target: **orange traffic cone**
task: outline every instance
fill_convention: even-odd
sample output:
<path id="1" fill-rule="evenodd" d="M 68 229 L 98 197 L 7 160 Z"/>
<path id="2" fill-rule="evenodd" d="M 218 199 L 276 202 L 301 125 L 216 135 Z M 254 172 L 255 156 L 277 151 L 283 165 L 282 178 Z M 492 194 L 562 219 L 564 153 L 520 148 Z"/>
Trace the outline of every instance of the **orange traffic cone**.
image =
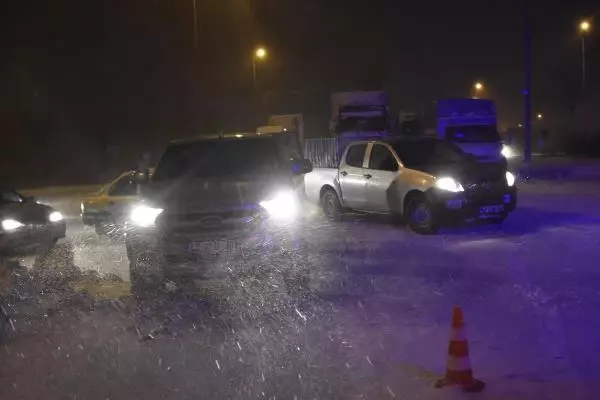
<path id="1" fill-rule="evenodd" d="M 452 322 L 452 329 L 449 347 L 446 374 L 444 378 L 437 381 L 434 387 L 439 388 L 450 386 L 461 386 L 465 392 L 478 392 L 484 389 L 485 383 L 474 378 L 471 368 L 467 341 L 464 331 L 464 322 L 462 310 L 459 306 L 454 308 Z"/>

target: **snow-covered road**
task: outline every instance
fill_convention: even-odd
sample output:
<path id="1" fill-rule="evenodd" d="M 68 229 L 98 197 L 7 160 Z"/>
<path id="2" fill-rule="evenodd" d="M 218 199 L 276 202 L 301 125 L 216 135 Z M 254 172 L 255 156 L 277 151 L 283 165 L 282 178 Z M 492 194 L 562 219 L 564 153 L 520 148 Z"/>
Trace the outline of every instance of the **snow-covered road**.
<path id="1" fill-rule="evenodd" d="M 600 395 L 600 310 L 600 185 L 558 183 L 523 185 L 518 209 L 501 227 L 479 226 L 447 230 L 436 236 L 418 236 L 379 217 L 351 217 L 343 223 L 333 224 L 317 219 L 300 233 L 307 247 L 300 258 L 289 254 L 240 260 L 227 264 L 235 273 L 217 278 L 195 296 L 166 294 L 139 301 L 126 296 L 117 302 L 93 302 L 52 289 L 25 301 L 27 313 L 17 314 L 17 332 L 0 352 L 0 392 L 3 398 L 157 399 L 161 398 L 434 399 L 464 398 L 462 393 L 453 389 L 433 389 L 433 380 L 444 372 L 452 307 L 459 304 L 464 310 L 472 364 L 476 377 L 489 384 L 479 399 L 597 399 Z M 73 218 L 69 226 L 69 238 L 63 246 L 77 269 L 117 274 L 128 281 L 127 261 L 122 243 L 99 238 Z M 306 269 L 310 293 L 292 294 L 285 291 L 281 270 L 292 267 Z"/>

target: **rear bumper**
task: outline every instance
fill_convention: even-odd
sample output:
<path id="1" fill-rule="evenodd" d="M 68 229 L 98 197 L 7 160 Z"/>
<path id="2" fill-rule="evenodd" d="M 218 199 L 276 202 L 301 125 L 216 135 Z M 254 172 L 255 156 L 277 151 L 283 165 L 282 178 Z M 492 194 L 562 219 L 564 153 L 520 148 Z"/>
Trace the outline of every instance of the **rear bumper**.
<path id="1" fill-rule="evenodd" d="M 445 223 L 456 222 L 475 219 L 489 219 L 504 218 L 511 212 L 515 210 L 517 203 L 517 192 L 516 185 L 512 187 L 507 187 L 504 191 L 486 195 L 470 196 L 464 193 L 454 193 L 435 190 L 431 190 L 427 193 L 429 201 L 434 205 L 434 209 L 441 222 Z"/>
<path id="2" fill-rule="evenodd" d="M 43 229 L 35 231 L 31 229 L 24 229 L 13 232 L 0 234 L 0 254 L 4 256 L 11 257 L 34 255 L 41 251 L 45 250 L 47 246 L 60 239 L 66 237 L 66 223 L 62 221 L 49 225 Z"/>

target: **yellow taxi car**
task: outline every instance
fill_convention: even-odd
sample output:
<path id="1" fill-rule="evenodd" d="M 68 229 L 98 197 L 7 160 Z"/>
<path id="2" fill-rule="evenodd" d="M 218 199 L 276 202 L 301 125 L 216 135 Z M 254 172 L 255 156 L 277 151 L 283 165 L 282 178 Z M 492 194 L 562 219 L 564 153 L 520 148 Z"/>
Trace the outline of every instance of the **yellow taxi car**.
<path id="1" fill-rule="evenodd" d="M 126 216 L 132 203 L 138 199 L 137 172 L 132 170 L 122 174 L 114 180 L 104 186 L 97 192 L 82 199 L 81 206 L 81 216 L 83 224 L 90 226 L 94 226 L 97 234 L 101 236 L 107 235 L 118 234 L 121 230 Z M 152 174 L 153 168 L 148 173 Z"/>

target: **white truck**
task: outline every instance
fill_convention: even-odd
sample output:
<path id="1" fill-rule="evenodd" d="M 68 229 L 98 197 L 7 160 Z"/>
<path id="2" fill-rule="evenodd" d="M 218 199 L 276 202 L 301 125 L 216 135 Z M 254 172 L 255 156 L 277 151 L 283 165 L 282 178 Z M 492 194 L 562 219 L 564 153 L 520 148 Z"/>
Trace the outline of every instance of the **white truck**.
<path id="1" fill-rule="evenodd" d="M 490 219 L 501 223 L 516 206 L 515 176 L 498 163 L 481 163 L 450 142 L 433 137 L 395 138 L 356 141 L 349 144 L 344 151 L 336 168 L 315 167 L 303 177 L 307 199 L 320 205 L 328 219 L 338 219 L 347 211 L 390 214 L 406 220 L 411 229 L 419 233 L 433 233 L 442 224 L 455 220 Z"/>
<path id="2" fill-rule="evenodd" d="M 505 162 L 502 152 L 503 148 L 502 140 L 497 128 L 497 117 L 494 101 L 487 99 L 455 98 L 441 99 L 430 103 L 419 112 L 402 111 L 398 114 L 399 120 L 399 135 L 406 136 L 433 136 L 453 142 L 466 152 L 472 154 L 482 162 Z"/>

